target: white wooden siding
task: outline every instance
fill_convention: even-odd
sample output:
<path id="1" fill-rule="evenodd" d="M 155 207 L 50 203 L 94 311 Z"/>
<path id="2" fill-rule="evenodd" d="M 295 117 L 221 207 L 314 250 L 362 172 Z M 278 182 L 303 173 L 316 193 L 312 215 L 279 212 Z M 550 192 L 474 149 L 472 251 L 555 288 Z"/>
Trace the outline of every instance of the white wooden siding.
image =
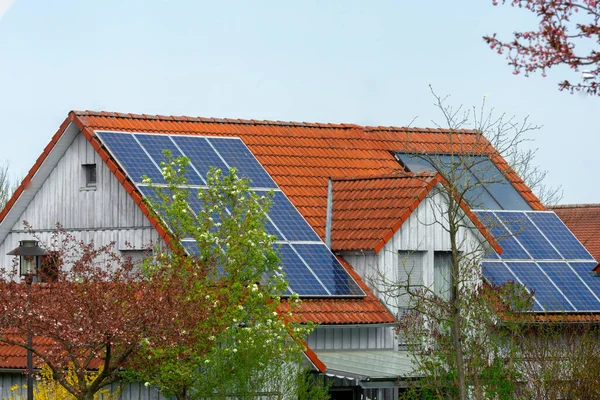
<path id="1" fill-rule="evenodd" d="M 58 221 L 67 229 L 72 228 L 117 228 L 128 227 L 132 228 L 151 227 L 150 223 L 83 135 L 79 134 L 68 149 L 11 230 L 18 230 L 23 229 L 23 220 L 27 221 L 37 229 L 52 229 Z M 97 190 L 82 190 L 85 184 L 83 164 L 93 164 L 97 164 Z"/>
<path id="2" fill-rule="evenodd" d="M 395 345 L 395 341 L 393 327 L 389 326 L 381 326 L 371 327 L 367 325 L 363 326 L 354 326 L 349 327 L 337 326 L 318 326 L 307 339 L 308 346 L 313 350 L 355 350 L 378 349 L 393 349 Z"/>
<path id="3" fill-rule="evenodd" d="M 146 387 L 141 383 L 117 383 L 110 386 L 111 393 L 118 393 L 117 399 L 130 400 L 161 400 L 165 399 L 154 387 Z M 27 378 L 25 374 L 17 371 L 13 372 L 0 372 L 0 399 L 26 399 L 26 390 Z M 37 385 L 36 380 L 33 385 Z"/>
<path id="4" fill-rule="evenodd" d="M 31 235 L 24 231 L 23 221 L 27 221 L 38 233 L 41 239 L 45 241 L 50 238 L 51 232 L 59 222 L 66 231 L 72 233 L 76 238 L 88 242 L 92 240 L 100 246 L 115 241 L 118 249 L 125 249 L 127 241 L 134 248 L 142 248 L 152 242 L 157 242 L 159 238 L 154 228 L 83 135 L 79 133 L 72 142 L 40 188 L 11 229 L 5 240 L 0 245 L 0 266 L 10 266 L 13 259 L 5 254 L 19 245 L 19 240 L 32 239 Z M 85 185 L 83 164 L 97 164 L 97 183 L 96 190 L 82 189 Z"/>

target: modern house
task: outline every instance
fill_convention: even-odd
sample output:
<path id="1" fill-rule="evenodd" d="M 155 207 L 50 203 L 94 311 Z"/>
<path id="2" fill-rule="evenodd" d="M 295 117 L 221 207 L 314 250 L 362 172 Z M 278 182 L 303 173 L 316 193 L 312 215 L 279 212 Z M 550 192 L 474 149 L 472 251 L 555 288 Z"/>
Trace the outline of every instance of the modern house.
<path id="1" fill-rule="evenodd" d="M 5 254 L 29 237 L 22 223 L 27 220 L 42 237 L 49 236 L 57 222 L 78 238 L 102 244 L 114 241 L 124 253 L 143 249 L 150 241 L 169 241 L 169 234 L 147 207 L 143 198 L 149 194 L 141 176 L 147 175 L 160 182 L 161 149 L 189 157 L 195 180 L 188 181 L 193 188 L 202 191 L 207 166 L 234 167 L 251 179 L 253 191 L 274 190 L 276 199 L 269 217 L 270 228 L 282 245 L 282 263 L 290 281 L 290 290 L 304 299 L 296 318 L 320 324 L 308 339 L 307 359 L 315 370 L 333 380 L 333 399 L 397 398 L 398 377 L 410 376 L 412 368 L 409 356 L 400 349 L 395 331 L 396 315 L 406 307 L 406 296 L 398 293 L 390 299 L 379 277 L 430 287 L 442 296 L 450 243 L 441 211 L 448 200 L 442 189 L 445 170 L 421 155 L 436 155 L 443 165 L 454 164 L 453 155 L 468 157 L 484 169 L 462 172 L 483 189 L 457 200 L 464 220 L 458 233 L 463 252 L 479 251 L 486 258 L 482 268 L 486 279 L 492 283 L 514 280 L 535 291 L 535 311 L 547 313 L 568 313 L 574 318 L 600 311 L 600 286 L 589 273 L 598 263 L 551 212 L 547 209 L 478 131 L 361 126 L 350 124 L 329 124 L 139 115 L 84 111 L 70 113 L 0 215 L 0 264 L 9 266 L 13 259 Z M 20 371 L 25 367 L 23 350 L 0 345 L 0 367 L 5 371 Z M 139 388 L 144 397 L 152 394 Z M 5 383 L 0 393 L 6 397 Z"/>

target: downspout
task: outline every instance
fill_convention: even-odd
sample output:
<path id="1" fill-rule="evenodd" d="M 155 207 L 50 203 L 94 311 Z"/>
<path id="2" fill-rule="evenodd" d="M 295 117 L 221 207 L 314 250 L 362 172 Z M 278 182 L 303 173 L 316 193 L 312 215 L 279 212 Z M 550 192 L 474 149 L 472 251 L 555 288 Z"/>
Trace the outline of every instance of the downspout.
<path id="1" fill-rule="evenodd" d="M 326 223 L 325 242 L 326 246 L 331 250 L 331 235 L 333 203 L 333 197 L 332 180 L 330 177 L 328 180 L 327 209 L 326 212 Z"/>

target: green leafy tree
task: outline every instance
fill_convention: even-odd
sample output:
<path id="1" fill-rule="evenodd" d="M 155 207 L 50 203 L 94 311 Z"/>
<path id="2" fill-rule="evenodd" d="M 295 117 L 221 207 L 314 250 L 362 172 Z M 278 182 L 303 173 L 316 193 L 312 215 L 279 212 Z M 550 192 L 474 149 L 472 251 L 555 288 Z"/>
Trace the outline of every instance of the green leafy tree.
<path id="1" fill-rule="evenodd" d="M 279 315 L 277 310 L 287 285 L 278 256 L 276 237 L 267 233 L 265 226 L 271 194 L 259 195 L 249 189 L 247 180 L 239 178 L 234 168 L 225 173 L 213 168 L 207 175 L 207 188 L 197 191 L 186 186 L 187 158 L 174 159 L 166 152 L 168 162 L 161 165 L 167 186 L 153 185 L 155 198 L 150 205 L 172 235 L 174 248 L 170 251 L 157 250 L 143 265 L 150 280 L 159 265 L 170 265 L 174 276 L 189 278 L 194 284 L 181 289 L 179 299 L 194 304 L 198 298 L 212 302 L 212 312 L 203 319 L 196 319 L 177 343 L 163 346 L 159 343 L 147 343 L 133 367 L 132 377 L 158 388 L 167 397 L 174 396 L 179 399 L 219 398 L 264 396 L 268 398 L 286 398 L 308 390 L 317 399 L 325 396 L 325 391 L 312 388 L 302 369 L 304 345 L 303 339 L 313 327 L 292 323 L 292 314 Z M 292 295 L 287 301 L 295 305 L 300 300 Z"/>

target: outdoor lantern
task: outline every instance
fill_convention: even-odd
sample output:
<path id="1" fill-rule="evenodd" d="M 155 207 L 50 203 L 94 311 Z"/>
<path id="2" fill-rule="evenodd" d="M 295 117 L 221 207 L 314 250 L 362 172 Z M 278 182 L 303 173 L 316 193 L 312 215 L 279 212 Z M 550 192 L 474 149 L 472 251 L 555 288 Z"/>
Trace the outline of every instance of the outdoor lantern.
<path id="1" fill-rule="evenodd" d="M 36 276 L 39 268 L 40 267 L 41 257 L 46 254 L 44 250 L 38 246 L 38 242 L 34 240 L 25 240 L 19 242 L 19 247 L 6 254 L 9 255 L 20 256 L 20 276 Z"/>

